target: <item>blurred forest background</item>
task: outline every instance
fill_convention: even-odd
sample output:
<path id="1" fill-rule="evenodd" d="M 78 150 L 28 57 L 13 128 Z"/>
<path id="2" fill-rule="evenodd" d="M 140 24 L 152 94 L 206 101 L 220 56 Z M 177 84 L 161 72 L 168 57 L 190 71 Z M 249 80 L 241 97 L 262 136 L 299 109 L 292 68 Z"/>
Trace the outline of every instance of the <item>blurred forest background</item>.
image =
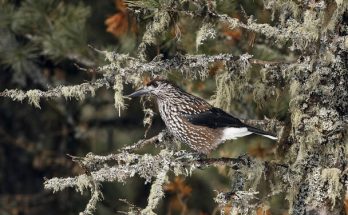
<path id="1" fill-rule="evenodd" d="M 96 92 L 96 96 L 87 97 L 81 101 L 61 99 L 40 101 L 40 109 L 27 104 L 13 101 L 7 98 L 0 98 L 0 215 L 41 214 L 76 214 L 84 208 L 89 197 L 87 193 L 82 197 L 72 189 L 54 194 L 43 189 L 44 178 L 63 177 L 81 174 L 83 170 L 68 158 L 66 154 L 83 156 L 89 152 L 101 155 L 112 153 L 123 147 L 134 143 L 144 136 L 142 104 L 137 100 L 126 101 L 127 107 L 120 115 L 114 106 L 114 92 L 102 87 Z M 105 0 L 101 1 L 87 0 L 0 0 L 0 91 L 7 89 L 39 89 L 44 90 L 61 85 L 71 85 L 94 80 L 99 77 L 96 72 L 79 70 L 76 65 L 86 68 L 95 68 L 104 63 L 103 57 L 87 46 L 89 44 L 101 50 L 115 50 L 121 53 L 137 54 L 139 44 L 144 31 L 146 18 L 140 19 L 129 11 L 122 0 Z M 230 53 L 236 55 L 248 53 L 261 60 L 276 60 L 290 61 L 295 59 L 294 53 L 289 53 L 288 46 L 268 48 L 265 44 L 272 47 L 272 42 L 265 38 L 239 28 L 231 30 L 226 26 L 220 24 L 214 40 L 209 40 L 200 47 L 196 47 L 196 34 L 200 28 L 200 22 L 190 19 L 180 18 L 168 34 L 164 35 L 155 51 L 166 56 L 171 56 L 177 53 L 207 54 Z M 185 179 L 178 177 L 170 177 L 170 182 L 165 187 L 166 195 L 159 208 L 158 214 L 179 214 L 184 211 L 190 214 L 218 214 L 217 205 L 212 199 L 216 196 L 215 190 L 222 191 L 228 187 L 228 170 L 222 167 L 195 171 L 193 175 Z M 257 93 L 261 88 L 253 91 L 241 92 L 235 89 L 236 96 L 226 110 L 241 118 L 254 119 L 272 118 L 285 119 L 288 115 L 288 92 L 277 89 L 266 98 L 257 97 Z M 144 184 L 144 180 L 134 177 L 126 183 L 103 183 L 104 200 L 99 204 L 96 214 L 115 214 L 129 206 L 119 199 L 125 199 L 140 207 L 146 206 L 150 185 Z M 248 137 L 238 141 L 226 143 L 217 149 L 212 156 L 228 156 L 235 157 L 244 153 L 262 160 L 268 160 L 275 156 L 276 144 L 263 138 Z M 272 23 L 272 12 L 264 9 L 262 0 L 218 1 L 217 8 L 222 12 L 240 20 L 246 20 L 250 14 L 261 23 Z M 177 73 L 171 73 L 169 77 L 186 90 L 210 101 L 216 89 L 215 77 L 221 65 L 217 64 L 210 68 L 208 79 L 191 81 L 186 79 Z M 287 203 L 283 196 L 277 196 L 272 199 L 271 208 L 255 208 L 256 214 L 287 214 Z M 159 116 L 155 115 L 154 122 L 148 134 L 151 138 L 165 127 Z M 159 150 L 149 145 L 139 153 Z M 261 76 L 258 72 L 251 72 L 251 80 L 256 76 Z M 125 94 L 132 92 L 132 87 L 125 88 Z"/>

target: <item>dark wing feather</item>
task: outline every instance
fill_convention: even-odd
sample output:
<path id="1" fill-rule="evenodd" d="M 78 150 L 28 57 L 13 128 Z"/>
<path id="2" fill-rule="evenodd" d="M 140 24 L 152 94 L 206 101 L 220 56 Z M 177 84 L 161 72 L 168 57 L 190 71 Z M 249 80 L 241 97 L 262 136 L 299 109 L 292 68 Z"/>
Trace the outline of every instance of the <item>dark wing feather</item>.
<path id="1" fill-rule="evenodd" d="M 206 126 L 212 128 L 233 127 L 248 127 L 238 119 L 218 108 L 212 108 L 206 111 L 196 114 L 185 114 L 184 117 L 191 123 L 195 125 Z"/>

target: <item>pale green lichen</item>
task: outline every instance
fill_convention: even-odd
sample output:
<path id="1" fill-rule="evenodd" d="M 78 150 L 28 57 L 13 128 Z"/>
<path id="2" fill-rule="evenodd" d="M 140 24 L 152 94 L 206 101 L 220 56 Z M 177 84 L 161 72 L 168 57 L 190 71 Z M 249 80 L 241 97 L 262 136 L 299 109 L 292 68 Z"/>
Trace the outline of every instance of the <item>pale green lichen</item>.
<path id="1" fill-rule="evenodd" d="M 86 189 L 90 186 L 90 181 L 88 177 L 89 176 L 83 175 L 85 176 L 78 177 L 76 183 L 76 191 L 82 194 L 83 194 Z"/>
<path id="2" fill-rule="evenodd" d="M 87 93 L 88 92 L 90 92 L 93 97 L 95 95 L 95 91 L 93 87 L 88 85 L 86 90 L 81 89 L 81 86 L 77 85 L 75 86 L 65 86 L 61 87 L 61 90 L 62 96 L 66 98 L 66 99 L 75 98 L 82 101 L 83 100 L 84 100 Z"/>
<path id="3" fill-rule="evenodd" d="M 319 28 L 321 21 L 319 17 L 318 19 L 316 12 L 312 10 L 306 10 L 303 17 L 303 22 L 301 25 L 300 29 L 296 29 L 303 35 L 305 35 L 305 39 L 307 40 L 302 43 L 306 45 L 306 42 L 310 42 L 318 40 L 319 36 Z M 305 46 L 306 47 L 301 47 L 303 48 L 307 47 Z"/>
<path id="4" fill-rule="evenodd" d="M 344 0 L 337 0 L 335 1 L 337 6 L 332 15 L 330 18 L 328 23 L 324 29 L 326 31 L 335 31 L 335 28 L 340 20 L 343 19 L 344 16 L 343 15 L 348 9 L 348 1 Z"/>
<path id="5" fill-rule="evenodd" d="M 114 105 L 116 109 L 118 111 L 119 117 L 121 114 L 121 109 L 122 111 L 125 107 L 124 99 L 123 94 L 123 81 L 122 76 L 118 75 L 116 75 L 115 78 L 114 87 L 113 85 L 114 93 Z"/>
<path id="6" fill-rule="evenodd" d="M 143 124 L 145 128 L 146 127 L 147 128 L 144 135 L 146 138 L 148 130 L 151 128 L 153 120 L 154 115 L 155 117 L 155 112 L 150 108 L 145 108 L 144 106 L 143 110 L 144 114 Z"/>
<path id="7" fill-rule="evenodd" d="M 313 172 L 308 175 L 308 184 L 309 190 L 308 195 L 306 198 L 306 204 L 310 205 L 314 208 L 320 208 L 324 204 L 326 204 L 327 199 L 331 205 L 331 211 L 336 206 L 337 200 L 341 199 L 343 194 L 342 190 L 343 186 L 340 181 L 340 177 L 342 172 L 340 169 L 334 168 L 327 168 L 323 169 L 319 167 L 313 170 Z"/>
<path id="8" fill-rule="evenodd" d="M 206 22 L 208 23 L 203 23 L 203 24 L 197 33 L 196 38 L 196 50 L 198 50 L 199 46 L 201 46 L 205 40 L 206 41 L 208 39 L 214 39 L 216 36 L 216 31 L 212 23 Z"/>
<path id="9" fill-rule="evenodd" d="M 285 198 L 288 201 L 289 205 L 289 211 L 288 209 L 289 214 L 293 214 L 293 206 L 295 205 L 293 205 L 299 190 L 297 186 L 290 186 L 287 190 L 287 194 Z"/>
<path id="10" fill-rule="evenodd" d="M 164 164 L 163 168 L 157 175 L 156 179 L 152 185 L 148 199 L 148 204 L 145 209 L 142 210 L 141 213 L 142 214 L 146 215 L 155 214 L 153 211 L 157 206 L 159 202 L 164 196 L 163 186 L 167 181 L 167 173 L 169 170 L 169 165 Z"/>
<path id="11" fill-rule="evenodd" d="M 234 62 L 228 61 L 225 62 L 225 68 L 218 71 L 219 73 L 215 76 L 216 86 L 216 93 L 212 96 L 212 100 L 213 105 L 221 108 L 229 112 L 232 111 L 235 99 L 239 99 L 251 89 L 250 85 L 248 81 L 248 75 L 251 65 L 249 62 L 251 55 L 247 54 L 244 54 L 239 57 L 239 59 Z"/>
<path id="12" fill-rule="evenodd" d="M 146 30 L 142 38 L 142 41 L 138 48 L 139 52 L 139 58 L 143 61 L 150 60 L 147 51 L 149 49 L 156 43 L 158 35 L 162 34 L 168 28 L 171 21 L 171 17 L 169 13 L 168 12 L 159 10 L 155 14 L 153 18 L 153 22 L 147 25 Z"/>
<path id="13" fill-rule="evenodd" d="M 309 190 L 308 195 L 305 200 L 307 205 L 312 205 L 312 207 L 318 207 L 322 204 L 324 203 L 325 195 L 322 178 L 321 175 L 321 168 L 315 168 L 312 172 L 308 174 L 308 179 L 307 179 Z"/>
<path id="14" fill-rule="evenodd" d="M 297 18 L 300 13 L 299 5 L 297 5 L 297 3 L 292 1 L 276 0 L 263 0 L 264 6 L 267 10 L 268 9 L 272 11 L 272 20 L 274 20 L 274 17 L 276 12 L 281 11 L 280 18 L 279 18 L 281 23 L 284 24 L 285 19 L 286 16 L 290 16 L 296 18 Z"/>
<path id="15" fill-rule="evenodd" d="M 104 86 L 108 87 L 109 83 L 104 79 L 99 79 L 92 83 L 83 83 L 79 85 L 67 86 L 60 86 L 53 88 L 51 88 L 45 91 L 38 90 L 34 90 L 24 91 L 15 89 L 13 90 L 6 90 L 0 94 L 3 96 L 9 97 L 16 101 L 22 101 L 27 98 L 29 103 L 29 104 L 33 105 L 38 108 L 40 108 L 40 98 L 56 98 L 63 97 L 67 99 L 73 98 L 81 100 L 85 99 L 86 94 L 90 93 L 93 97 L 95 94 L 95 90 L 99 88 Z"/>
<path id="16" fill-rule="evenodd" d="M 129 59 L 129 55 L 127 54 L 122 54 L 111 51 L 104 51 L 105 59 L 109 61 L 111 63 L 118 63 L 116 64 L 121 65 L 123 63 L 127 63 L 127 62 Z"/>
<path id="17" fill-rule="evenodd" d="M 26 97 L 28 98 L 29 104 L 33 105 L 38 108 L 42 108 L 40 106 L 40 98 L 42 94 L 42 91 L 38 90 L 30 90 L 26 92 Z M 20 95 L 20 98 L 23 98 L 23 95 Z"/>
<path id="18" fill-rule="evenodd" d="M 94 213 L 96 209 L 97 203 L 103 199 L 103 195 L 100 189 L 100 187 L 101 185 L 97 183 L 98 184 L 94 184 L 96 185 L 91 187 L 91 192 L 92 194 L 90 199 L 86 206 L 85 210 L 84 211 L 79 214 L 81 215 L 90 215 Z"/>
<path id="19" fill-rule="evenodd" d="M 255 160 L 252 166 L 253 171 L 250 171 L 246 169 L 244 170 L 247 174 L 247 176 L 246 178 L 248 182 L 246 185 L 249 189 L 253 190 L 257 190 L 259 184 L 261 180 L 265 173 L 265 166 L 263 162 Z M 247 168 L 249 168 L 248 166 Z"/>
<path id="20" fill-rule="evenodd" d="M 64 183 L 62 183 L 62 178 L 57 178 L 55 177 L 44 181 L 44 188 L 52 190 L 53 193 L 64 190 L 65 188 L 70 187 L 78 187 L 77 184 L 77 179 L 75 178 L 70 177 L 64 178 Z"/>
<path id="21" fill-rule="evenodd" d="M 27 94 L 21 90 L 16 89 L 14 90 L 5 90 L 4 93 L 6 93 L 9 97 L 15 101 L 19 101 L 22 102 L 26 97 L 27 99 Z"/>
<path id="22" fill-rule="evenodd" d="M 251 160 L 247 157 L 240 156 L 240 159 L 247 159 L 243 160 L 249 164 L 243 167 L 242 165 L 240 169 L 230 171 L 231 183 L 231 187 L 229 192 L 225 193 L 219 193 L 215 199 L 221 208 L 228 206 L 230 206 L 234 214 L 241 214 L 245 215 L 250 214 L 254 212 L 254 208 L 259 204 L 257 200 L 257 195 L 259 194 L 258 187 L 262 179 L 265 179 L 265 165 L 263 162 L 255 160 Z M 223 211 L 220 212 L 223 213 Z"/>
<path id="23" fill-rule="evenodd" d="M 214 106 L 216 106 L 228 111 L 232 110 L 233 99 L 236 93 L 234 86 L 234 84 L 228 72 L 224 72 L 216 76 L 216 92 L 214 97 L 213 98 L 213 102 Z"/>
<path id="24" fill-rule="evenodd" d="M 219 15 L 219 19 L 222 23 L 226 23 L 230 29 L 234 29 L 240 26 L 240 21 L 238 19 L 230 17 L 230 16 L 223 14 L 224 15 Z"/>
<path id="25" fill-rule="evenodd" d="M 268 98 L 272 98 L 272 100 L 276 100 L 277 99 L 279 95 L 277 89 L 273 86 L 268 86 L 265 84 L 261 82 L 256 82 L 255 84 L 254 82 L 253 97 L 255 102 L 260 106 L 261 106 L 265 105 L 268 100 Z"/>
<path id="26" fill-rule="evenodd" d="M 342 171 L 340 169 L 334 168 L 325 168 L 327 169 L 323 169 L 321 175 L 323 184 L 327 184 L 327 186 L 326 191 L 327 189 L 326 195 L 327 197 L 331 202 L 332 203 L 331 208 L 332 209 L 335 207 L 336 203 L 336 201 L 340 201 L 342 198 L 342 192 L 343 186 L 340 180 L 341 180 L 341 175 Z"/>
<path id="27" fill-rule="evenodd" d="M 303 23 L 293 18 L 289 18 L 284 24 L 283 27 L 274 27 L 268 24 L 262 24 L 256 23 L 252 17 L 249 18 L 247 24 L 241 23 L 239 20 L 231 18 L 225 15 L 217 15 L 222 23 L 223 22 L 229 23 L 231 28 L 240 27 L 262 34 L 269 38 L 275 38 L 277 42 L 282 44 L 288 41 L 292 41 L 292 49 L 297 49 L 302 50 L 306 49 L 309 44 L 316 42 L 319 36 L 319 27 L 321 23 L 321 18 L 318 16 L 316 16 L 316 12 L 310 9 L 305 11 L 303 17 Z M 291 8 L 295 8 L 293 10 L 294 13 L 298 14 L 297 8 L 294 4 Z M 318 7 L 322 7 L 319 4 Z"/>

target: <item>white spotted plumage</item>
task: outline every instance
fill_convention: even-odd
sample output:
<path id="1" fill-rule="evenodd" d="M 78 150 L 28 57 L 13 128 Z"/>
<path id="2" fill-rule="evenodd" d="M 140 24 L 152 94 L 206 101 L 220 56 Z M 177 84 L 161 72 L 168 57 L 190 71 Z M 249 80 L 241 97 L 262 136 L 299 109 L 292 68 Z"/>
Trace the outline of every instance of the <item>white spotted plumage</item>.
<path id="1" fill-rule="evenodd" d="M 278 139 L 269 133 L 247 125 L 243 123 L 238 119 L 220 109 L 214 107 L 202 99 L 192 95 L 182 90 L 175 85 L 167 81 L 161 80 L 154 80 L 147 85 L 147 89 L 144 90 L 156 96 L 159 110 L 161 117 L 170 133 L 180 141 L 187 144 L 193 149 L 199 152 L 207 154 L 219 144 L 227 140 L 240 138 L 249 135 L 253 133 L 264 136 L 271 139 Z"/>

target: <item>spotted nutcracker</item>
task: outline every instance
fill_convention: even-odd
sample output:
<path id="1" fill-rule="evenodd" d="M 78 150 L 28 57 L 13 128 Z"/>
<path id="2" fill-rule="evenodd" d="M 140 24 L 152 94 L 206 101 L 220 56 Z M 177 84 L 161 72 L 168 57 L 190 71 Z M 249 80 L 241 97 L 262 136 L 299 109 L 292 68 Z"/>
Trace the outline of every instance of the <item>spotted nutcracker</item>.
<path id="1" fill-rule="evenodd" d="M 129 97 L 135 97 L 150 94 L 154 95 L 157 99 L 158 106 L 161 117 L 170 133 L 180 141 L 189 145 L 194 150 L 200 153 L 207 154 L 221 143 L 227 140 L 234 139 L 252 134 L 253 133 L 275 140 L 278 138 L 270 133 L 269 133 L 248 125 L 231 115 L 218 108 L 214 107 L 202 99 L 184 91 L 173 83 L 166 80 L 157 80 L 155 79 L 147 84 L 145 87 L 129 95 Z"/>

